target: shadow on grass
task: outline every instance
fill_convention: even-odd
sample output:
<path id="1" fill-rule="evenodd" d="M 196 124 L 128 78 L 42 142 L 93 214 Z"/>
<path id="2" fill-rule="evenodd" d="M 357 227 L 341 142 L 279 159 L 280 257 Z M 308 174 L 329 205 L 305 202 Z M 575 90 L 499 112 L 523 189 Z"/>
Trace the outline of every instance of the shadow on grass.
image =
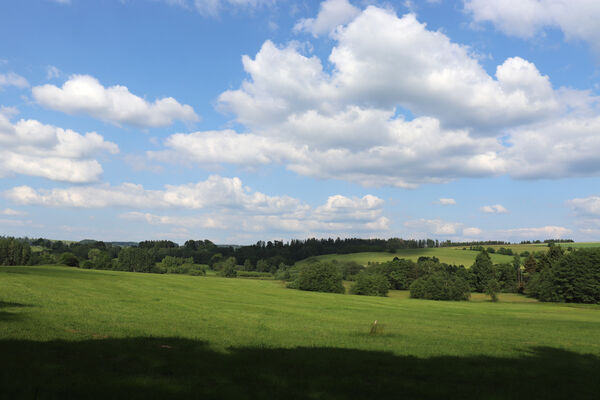
<path id="1" fill-rule="evenodd" d="M 435 357 L 424 359 L 381 352 L 327 348 L 268 349 L 264 348 L 234 348 L 226 352 L 212 351 L 204 342 L 171 338 L 96 339 L 78 342 L 62 341 L 42 342 L 2 340 L 0 344 L 3 366 L 0 370 L 0 397 L 13 399 L 80 398 L 156 398 L 305 399 L 392 399 L 455 398 L 468 399 L 511 398 L 546 399 L 585 398 L 596 399 L 600 390 L 600 359 L 595 356 L 578 354 L 553 348 L 535 348 L 517 358 L 477 357 Z"/>
<path id="2" fill-rule="evenodd" d="M 12 308 L 29 307 L 29 305 L 19 303 L 9 302 L 0 301 L 0 322 L 10 321 L 14 321 L 18 320 L 22 318 L 22 314 L 3 310 L 5 308 Z"/>

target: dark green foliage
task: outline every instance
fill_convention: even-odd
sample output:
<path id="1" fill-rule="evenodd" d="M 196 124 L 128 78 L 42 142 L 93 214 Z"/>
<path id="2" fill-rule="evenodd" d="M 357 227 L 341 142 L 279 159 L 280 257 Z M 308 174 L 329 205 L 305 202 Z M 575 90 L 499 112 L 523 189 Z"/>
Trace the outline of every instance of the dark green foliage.
<path id="1" fill-rule="evenodd" d="M 100 269 L 104 270 L 111 269 L 112 263 L 112 259 L 109 253 L 96 248 L 93 248 L 88 253 L 88 258 L 92 265 L 92 268 L 96 269 Z"/>
<path id="2" fill-rule="evenodd" d="M 26 265 L 30 264 L 32 255 L 30 245 L 26 241 L 13 238 L 6 238 L 0 237 L 0 265 Z"/>
<path id="3" fill-rule="evenodd" d="M 495 278 L 499 286 L 498 290 L 507 293 L 516 293 L 518 289 L 518 271 L 513 264 L 503 264 L 499 264 L 494 266 L 496 275 Z"/>
<path id="4" fill-rule="evenodd" d="M 337 264 L 342 274 L 343 280 L 354 281 L 356 277 L 361 271 L 365 270 L 365 267 L 353 261 L 343 262 Z"/>
<path id="5" fill-rule="evenodd" d="M 335 265 L 327 263 L 314 263 L 305 266 L 301 269 L 295 281 L 290 287 L 308 291 L 328 292 L 335 293 L 344 293 L 345 291 L 342 281 L 342 276 L 338 269 Z"/>
<path id="6" fill-rule="evenodd" d="M 454 274 L 441 270 L 429 275 L 415 280 L 410 287 L 410 297 L 433 300 L 454 300 L 458 301 L 465 300 L 469 300 L 470 296 L 470 287 L 466 280 Z"/>
<path id="7" fill-rule="evenodd" d="M 383 275 L 388 281 L 391 289 L 402 290 L 407 290 L 418 275 L 418 265 L 411 260 L 394 258 L 394 260 L 386 263 L 376 264 L 368 268 L 366 272 L 379 275 Z"/>
<path id="8" fill-rule="evenodd" d="M 496 278 L 495 277 L 494 267 L 488 253 L 484 251 L 477 255 L 475 262 L 472 266 L 471 269 L 474 278 L 473 283 L 475 291 L 480 292 L 484 292 L 485 288 L 487 284 L 488 280 Z"/>
<path id="9" fill-rule="evenodd" d="M 123 271 L 136 272 L 150 272 L 154 266 L 154 264 L 150 255 L 145 249 L 134 247 L 128 247 L 122 249 L 119 254 L 118 261 L 118 269 Z"/>
<path id="10" fill-rule="evenodd" d="M 58 262 L 59 264 L 74 267 L 78 267 L 79 265 L 79 261 L 76 256 L 72 253 L 67 252 L 61 254 L 59 259 Z"/>
<path id="11" fill-rule="evenodd" d="M 219 270 L 218 275 L 222 277 L 233 278 L 237 276 L 236 265 L 236 259 L 233 257 L 231 257 L 226 260 L 217 264 L 215 268 Z"/>
<path id="12" fill-rule="evenodd" d="M 498 301 L 498 297 L 497 295 L 500 290 L 500 283 L 495 279 L 490 279 L 489 281 L 488 279 L 485 289 L 485 294 L 489 296 L 492 302 L 496 302 Z"/>
<path id="13" fill-rule="evenodd" d="M 581 249 L 563 256 L 553 264 L 551 268 L 545 269 L 535 276 L 536 297 L 543 301 L 548 301 L 582 303 L 600 303 L 600 249 Z"/>
<path id="14" fill-rule="evenodd" d="M 390 285 L 388 279 L 384 276 L 380 274 L 375 274 L 362 272 L 357 275 L 354 283 L 350 289 L 350 294 L 373 296 L 387 296 Z"/>

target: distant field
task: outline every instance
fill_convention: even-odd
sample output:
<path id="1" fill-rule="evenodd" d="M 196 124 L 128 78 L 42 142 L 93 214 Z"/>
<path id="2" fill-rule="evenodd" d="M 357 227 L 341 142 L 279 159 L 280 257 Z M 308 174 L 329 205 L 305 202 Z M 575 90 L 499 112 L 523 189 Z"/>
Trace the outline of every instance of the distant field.
<path id="1" fill-rule="evenodd" d="M 406 249 L 398 250 L 397 253 L 379 252 L 349 253 L 351 254 L 332 254 L 308 258 L 297 263 L 297 265 L 301 265 L 316 259 L 322 261 L 329 261 L 336 260 L 341 262 L 346 261 L 354 261 L 365 266 L 370 262 L 382 262 L 391 261 L 394 257 L 410 259 L 414 261 L 423 256 L 436 257 L 442 262 L 470 267 L 474 262 L 478 252 L 455 247 L 444 247 L 442 248 L 416 249 Z M 494 263 L 508 263 L 512 262 L 513 257 L 493 253 L 490 255 Z"/>
<path id="2" fill-rule="evenodd" d="M 596 398 L 599 388 L 597 376 L 600 365 L 600 307 L 542 304 L 518 295 L 500 295 L 500 303 L 491 303 L 479 294 L 470 302 L 440 302 L 409 299 L 407 292 L 392 292 L 389 298 L 313 293 L 286 289 L 280 282 L 210 277 L 197 277 L 86 270 L 50 266 L 44 267 L 0 267 L 0 352 L 5 367 L 0 370 L 1 398 L 20 398 L 303 398 L 336 399 L 394 398 L 400 393 L 409 398 Z M 368 334 L 375 319 L 384 330 L 376 335 Z"/>
<path id="3" fill-rule="evenodd" d="M 379 252 L 370 252 L 343 254 L 331 254 L 307 258 L 296 263 L 298 265 L 306 264 L 312 260 L 329 261 L 336 260 L 341 262 L 348 261 L 354 261 L 363 265 L 370 263 L 391 261 L 394 257 L 410 259 L 416 261 L 420 256 L 438 257 L 441 262 L 469 267 L 474 263 L 476 257 L 479 252 L 468 250 L 462 250 L 463 246 L 447 247 L 421 249 L 406 249 L 398 250 L 397 253 Z M 514 245 L 499 245 L 483 246 L 486 248 L 491 247 L 497 250 L 502 247 L 511 248 L 516 255 L 525 251 L 532 252 L 546 252 L 548 247 L 547 244 L 518 244 Z M 600 247 L 600 242 L 591 242 L 589 243 L 567 243 L 561 244 L 565 249 L 569 247 L 576 248 L 583 248 Z M 494 263 L 511 263 L 514 257 L 494 253 L 490 253 L 491 258 Z"/>

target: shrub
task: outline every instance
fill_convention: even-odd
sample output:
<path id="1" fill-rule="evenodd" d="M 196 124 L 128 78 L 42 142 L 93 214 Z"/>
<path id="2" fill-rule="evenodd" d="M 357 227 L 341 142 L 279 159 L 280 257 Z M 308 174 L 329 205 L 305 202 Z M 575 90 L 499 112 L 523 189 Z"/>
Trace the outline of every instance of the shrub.
<path id="1" fill-rule="evenodd" d="M 222 262 L 217 265 L 219 271 L 218 275 L 222 277 L 232 278 L 237 276 L 236 265 L 236 259 L 233 257 L 231 257 L 226 260 Z"/>
<path id="2" fill-rule="evenodd" d="M 66 252 L 67 253 L 62 253 L 59 259 L 58 263 L 64 265 L 74 267 L 78 267 L 79 265 L 79 261 L 76 256 L 72 253 Z"/>
<path id="3" fill-rule="evenodd" d="M 346 293 L 342 281 L 342 277 L 337 267 L 331 264 L 325 263 L 313 263 L 315 264 L 310 264 L 301 269 L 295 282 L 287 287 L 297 288 L 301 290 L 338 293 Z"/>
<path id="4" fill-rule="evenodd" d="M 350 293 L 357 295 L 380 296 L 384 297 L 387 296 L 390 284 L 387 278 L 380 274 L 371 274 L 364 272 L 362 272 L 357 275 L 355 282 L 350 289 Z"/>
<path id="5" fill-rule="evenodd" d="M 438 271 L 430 275 L 418 279 L 413 282 L 410 288 L 410 296 L 413 298 L 418 298 L 434 300 L 468 300 L 470 297 L 470 289 L 468 283 L 462 278 L 444 271 Z"/>

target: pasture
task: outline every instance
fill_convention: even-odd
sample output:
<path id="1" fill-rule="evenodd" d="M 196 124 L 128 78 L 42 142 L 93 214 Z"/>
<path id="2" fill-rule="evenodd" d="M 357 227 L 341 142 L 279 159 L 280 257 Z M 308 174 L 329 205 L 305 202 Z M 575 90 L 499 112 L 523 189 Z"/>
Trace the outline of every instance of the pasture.
<path id="1" fill-rule="evenodd" d="M 410 299 L 405 292 L 392 292 L 388 298 L 380 298 L 295 291 L 276 281 L 147 274 L 43 266 L 37 267 L 0 267 L 0 353 L 6 367 L 0 373 L 3 398 L 151 398 L 155 397 L 198 398 L 370 398 L 402 395 L 421 398 L 504 398 L 525 397 L 548 398 L 595 398 L 599 390 L 600 350 L 600 307 L 540 303 L 518 295 L 500 295 L 500 303 L 492 303 L 479 294 L 470 302 L 440 302 Z M 384 332 L 370 336 L 370 327 L 377 319 Z"/>
<path id="2" fill-rule="evenodd" d="M 450 264 L 463 265 L 468 268 L 474 263 L 476 257 L 479 253 L 478 251 L 462 250 L 462 247 L 442 247 L 440 248 L 406 249 L 399 249 L 396 253 L 382 252 L 368 252 L 344 254 L 331 254 L 307 258 L 296 263 L 296 265 L 302 265 L 315 260 L 326 262 L 336 260 L 339 262 L 344 262 L 353 261 L 365 266 L 371 263 L 392 261 L 395 257 L 409 259 L 417 261 L 419 257 L 437 257 L 442 262 Z M 493 263 L 511 263 L 514 257 L 510 256 L 493 253 L 495 254 L 490 254 Z M 544 252 L 547 249 L 543 248 Z"/>

